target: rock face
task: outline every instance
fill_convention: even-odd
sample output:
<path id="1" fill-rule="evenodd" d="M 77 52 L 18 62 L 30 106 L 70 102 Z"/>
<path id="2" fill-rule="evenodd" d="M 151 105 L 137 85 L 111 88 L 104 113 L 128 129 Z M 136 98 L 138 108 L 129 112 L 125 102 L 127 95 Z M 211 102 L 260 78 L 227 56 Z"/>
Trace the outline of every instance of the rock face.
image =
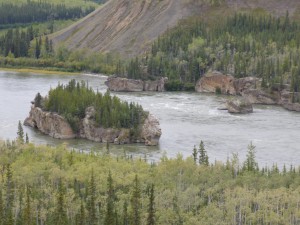
<path id="1" fill-rule="evenodd" d="M 148 119 L 147 117 L 142 128 L 142 130 L 141 134 L 142 138 L 145 142 L 145 145 L 148 145 L 153 146 L 158 145 L 159 139 L 161 135 L 161 130 L 159 124 L 158 119 L 153 116 L 154 115 L 149 114 Z"/>
<path id="2" fill-rule="evenodd" d="M 225 75 L 219 72 L 215 71 L 206 74 L 198 81 L 195 88 L 196 92 L 203 92 L 214 93 L 219 89 L 223 95 L 224 94 L 236 95 L 236 91 L 234 85 L 234 77 L 230 75 Z"/>
<path id="3" fill-rule="evenodd" d="M 253 108 L 251 103 L 247 101 L 247 99 L 242 98 L 238 98 L 233 100 L 228 100 L 226 104 L 228 111 L 228 112 L 233 113 L 241 113 L 239 114 L 251 113 L 253 112 Z"/>
<path id="4" fill-rule="evenodd" d="M 122 92 L 138 92 L 143 91 L 144 87 L 144 82 L 140 80 L 136 80 L 123 78 L 117 77 L 109 77 L 107 81 L 105 83 L 108 87 L 110 91 Z"/>
<path id="5" fill-rule="evenodd" d="M 277 104 L 277 100 L 272 96 L 264 91 L 259 89 L 248 89 L 250 90 L 246 90 L 241 93 L 242 96 L 247 99 L 250 103 L 255 104 L 263 104 L 270 105 Z"/>
<path id="6" fill-rule="evenodd" d="M 130 129 L 123 128 L 119 129 L 115 128 L 105 128 L 96 126 L 94 116 L 95 118 L 95 110 L 92 106 L 87 108 L 85 114 L 85 118 L 80 122 L 79 131 L 78 133 L 74 133 L 71 127 L 67 121 L 61 116 L 55 113 L 48 112 L 44 111 L 40 108 L 32 106 L 29 116 L 24 122 L 23 124 L 31 127 L 36 128 L 45 134 L 47 134 L 55 138 L 64 139 L 79 138 L 83 138 L 97 142 L 106 142 L 118 144 L 124 144 L 137 142 L 138 143 L 145 143 L 145 145 L 157 145 L 161 134 L 161 129 L 158 121 L 153 115 L 149 114 L 148 115 L 143 124 L 140 125 L 140 131 L 136 137 L 132 137 Z"/>
<path id="7" fill-rule="evenodd" d="M 130 79 L 117 77 L 111 76 L 113 77 L 109 77 L 105 83 L 110 91 L 123 92 L 131 92 L 152 91 L 156 91 L 161 92 L 165 91 L 164 85 L 167 80 L 167 78 L 161 78 L 157 80 L 153 81 L 146 81 Z"/>
<path id="8" fill-rule="evenodd" d="M 257 78 L 253 77 L 244 77 L 246 78 L 242 78 L 236 79 L 234 81 L 234 86 L 236 93 L 241 95 L 244 91 L 246 91 L 250 89 L 259 89 L 261 86 L 261 80 Z"/>
<path id="9" fill-rule="evenodd" d="M 68 122 L 61 116 L 55 113 L 41 111 L 43 110 L 39 108 L 32 106 L 29 117 L 24 121 L 24 125 L 30 126 L 36 128 L 42 132 L 42 133 L 47 134 L 52 137 L 54 138 L 63 139 L 68 139 L 75 138 L 76 136 Z"/>

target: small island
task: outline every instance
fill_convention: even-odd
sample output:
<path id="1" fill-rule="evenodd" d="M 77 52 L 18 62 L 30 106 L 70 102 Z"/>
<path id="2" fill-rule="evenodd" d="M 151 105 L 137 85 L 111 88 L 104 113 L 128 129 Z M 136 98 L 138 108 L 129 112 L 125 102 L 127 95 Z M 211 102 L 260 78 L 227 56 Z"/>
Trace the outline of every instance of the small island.
<path id="1" fill-rule="evenodd" d="M 47 96 L 43 97 L 38 93 L 33 101 L 29 115 L 24 121 L 24 125 L 32 127 L 37 129 L 43 133 L 49 135 L 54 138 L 64 139 L 83 138 L 98 142 L 105 142 L 118 144 L 137 143 L 145 143 L 145 145 L 157 145 L 161 134 L 161 129 L 158 121 L 153 115 L 146 111 L 138 104 L 121 101 L 117 96 L 111 96 L 109 90 L 104 94 L 95 91 L 84 82 L 78 82 L 72 80 L 66 85 L 59 84 L 56 88 L 49 91 Z"/>

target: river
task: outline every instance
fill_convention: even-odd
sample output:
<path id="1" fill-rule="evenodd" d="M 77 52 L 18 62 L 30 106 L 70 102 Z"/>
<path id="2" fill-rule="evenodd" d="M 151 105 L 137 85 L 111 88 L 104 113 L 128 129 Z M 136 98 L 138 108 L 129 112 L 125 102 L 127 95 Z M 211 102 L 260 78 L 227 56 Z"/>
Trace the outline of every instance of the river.
<path id="1" fill-rule="evenodd" d="M 180 153 L 185 157 L 191 156 L 194 145 L 198 146 L 203 139 L 211 163 L 217 160 L 224 161 L 234 153 L 238 153 L 241 162 L 245 159 L 248 144 L 252 141 L 256 148 L 256 156 L 260 166 L 271 165 L 276 162 L 280 168 L 284 164 L 300 165 L 300 113 L 291 112 L 276 106 L 254 106 L 254 113 L 245 115 L 233 115 L 217 109 L 227 97 L 208 94 L 177 92 L 157 93 L 143 92 L 145 93 L 112 93 L 124 100 L 137 102 L 157 117 L 161 123 L 162 133 L 159 146 L 147 147 L 139 144 L 127 145 L 110 145 L 112 154 L 130 154 L 134 156 L 156 161 L 164 154 L 171 158 Z M 24 73 L 6 72 L 0 71 L 0 139 L 15 139 L 19 120 L 23 121 L 28 115 L 31 103 L 37 92 L 45 95 L 51 87 L 55 87 L 59 83 L 66 83 L 73 78 L 86 81 L 96 90 L 106 92 L 106 87 L 104 83 L 107 77 L 98 75 L 47 75 Z M 24 128 L 33 143 L 55 145 L 66 143 L 69 147 L 86 151 L 105 151 L 105 145 L 84 140 L 60 140 L 54 139 L 30 128 Z"/>

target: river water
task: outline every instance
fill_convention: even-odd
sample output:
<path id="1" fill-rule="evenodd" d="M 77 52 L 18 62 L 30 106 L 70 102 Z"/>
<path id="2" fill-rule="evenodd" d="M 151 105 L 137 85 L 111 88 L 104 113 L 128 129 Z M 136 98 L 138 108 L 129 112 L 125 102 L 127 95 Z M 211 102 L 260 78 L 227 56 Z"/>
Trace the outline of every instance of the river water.
<path id="1" fill-rule="evenodd" d="M 137 102 L 157 117 L 161 123 L 162 133 L 159 146 L 153 147 L 147 147 L 139 144 L 127 145 L 110 145 L 112 154 L 122 154 L 126 153 L 131 155 L 157 161 L 164 153 L 169 157 L 175 157 L 179 152 L 185 157 L 191 156 L 194 145 L 198 146 L 201 140 L 203 140 L 211 162 L 218 160 L 224 161 L 234 153 L 238 153 L 241 161 L 245 159 L 248 144 L 252 141 L 256 148 L 256 156 L 260 166 L 271 165 L 276 162 L 280 168 L 284 164 L 300 165 L 300 113 L 290 112 L 276 106 L 254 106 L 254 113 L 245 115 L 233 115 L 217 109 L 228 97 L 194 93 L 146 93 L 112 93 L 124 100 Z M 15 139 L 19 120 L 23 121 L 28 115 L 30 108 L 30 102 L 38 91 L 44 96 L 51 87 L 55 87 L 59 83 L 66 83 L 71 79 L 88 81 L 89 85 L 102 92 L 107 91 L 104 82 L 107 77 L 98 75 L 48 75 L 8 72 L 0 72 L 0 139 Z M 92 150 L 96 151 L 105 151 L 105 145 L 84 140 L 60 140 L 54 139 L 30 128 L 24 127 L 32 143 L 55 145 L 66 143 L 69 147 L 86 151 Z"/>

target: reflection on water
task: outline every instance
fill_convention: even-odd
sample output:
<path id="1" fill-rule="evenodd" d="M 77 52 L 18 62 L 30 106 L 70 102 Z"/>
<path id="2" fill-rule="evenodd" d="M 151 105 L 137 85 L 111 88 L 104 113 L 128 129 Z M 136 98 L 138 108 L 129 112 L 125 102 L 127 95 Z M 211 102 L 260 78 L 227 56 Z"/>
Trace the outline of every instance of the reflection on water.
<path id="1" fill-rule="evenodd" d="M 261 166 L 270 165 L 275 161 L 280 167 L 284 164 L 300 164 L 300 114 L 287 111 L 277 106 L 255 106 L 253 114 L 243 115 L 234 115 L 216 109 L 225 101 L 225 97 L 205 94 L 191 93 L 114 93 L 124 100 L 137 102 L 156 116 L 160 121 L 163 134 L 158 147 L 148 147 L 141 145 L 110 145 L 111 153 L 116 154 L 130 154 L 144 158 L 146 154 L 148 159 L 158 160 L 164 151 L 170 157 L 175 157 L 179 152 L 186 157 L 191 155 L 193 146 L 199 144 L 203 139 L 211 161 L 218 160 L 224 161 L 234 152 L 238 152 L 241 159 L 245 158 L 248 144 L 252 141 L 257 150 L 257 159 Z M 30 102 L 38 91 L 44 96 L 50 87 L 54 87 L 59 83 L 66 83 L 71 79 L 84 80 L 88 82 L 91 87 L 102 92 L 106 91 L 105 76 L 91 75 L 82 75 L 78 76 L 68 75 L 41 75 L 24 73 L 0 72 L 0 139 L 15 139 L 18 120 L 24 121 L 30 109 Z M 105 151 L 105 145 L 84 140 L 59 140 L 53 139 L 29 128 L 25 129 L 33 143 L 55 145 L 64 143 L 73 148 L 88 151 L 92 149 L 96 151 Z"/>

